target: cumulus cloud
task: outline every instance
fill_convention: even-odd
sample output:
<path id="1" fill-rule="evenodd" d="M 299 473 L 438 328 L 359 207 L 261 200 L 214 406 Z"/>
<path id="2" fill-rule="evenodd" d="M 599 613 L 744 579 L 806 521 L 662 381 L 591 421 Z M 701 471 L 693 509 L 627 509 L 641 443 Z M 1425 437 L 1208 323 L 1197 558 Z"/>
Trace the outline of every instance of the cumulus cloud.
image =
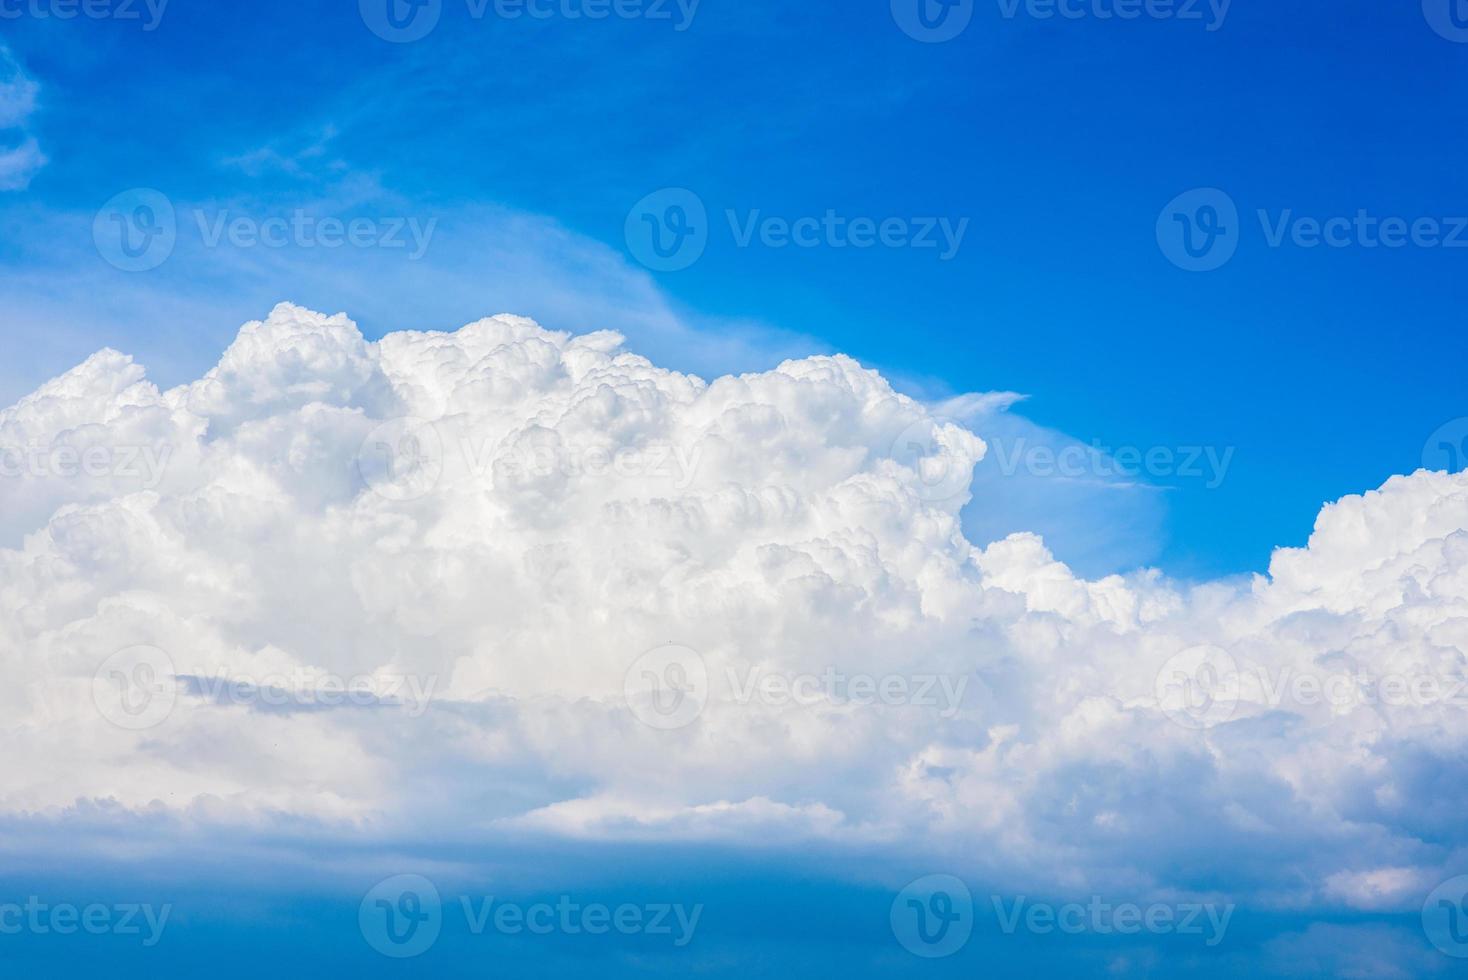
<path id="1" fill-rule="evenodd" d="M 526 833 L 597 840 L 673 838 L 755 848 L 799 841 L 909 855 L 1016 887 L 1236 896 L 1272 907 L 1408 909 L 1467 859 L 1458 807 L 1468 776 L 1464 646 L 1468 646 L 1468 476 L 1420 471 L 1324 508 L 1307 548 L 1277 551 L 1267 577 L 1183 587 L 1150 570 L 1092 580 L 1078 577 L 1029 532 L 975 547 L 958 523 L 987 447 L 982 412 L 969 429 L 898 393 L 878 374 L 841 355 L 788 361 L 769 371 L 709 380 L 656 367 L 607 331 L 574 336 L 501 315 L 449 332 L 400 332 L 369 344 L 349 319 L 282 305 L 244 330 L 205 377 L 164 392 L 127 356 L 105 350 L 0 414 L 0 652 L 5 659 L 2 813 L 63 815 L 76 806 L 266 824 L 306 820 L 383 836 L 436 825 L 485 839 Z"/>

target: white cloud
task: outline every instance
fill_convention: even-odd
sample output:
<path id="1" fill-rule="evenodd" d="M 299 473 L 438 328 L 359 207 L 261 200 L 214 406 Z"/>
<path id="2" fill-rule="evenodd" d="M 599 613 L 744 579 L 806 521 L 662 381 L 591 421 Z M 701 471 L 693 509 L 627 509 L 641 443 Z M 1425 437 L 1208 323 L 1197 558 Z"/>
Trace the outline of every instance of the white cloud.
<path id="1" fill-rule="evenodd" d="M 284 305 L 244 329 L 216 367 L 197 382 L 160 392 L 126 356 L 104 351 L 0 415 L 0 446 L 138 451 L 133 471 L 68 476 L 54 453 L 37 455 L 1 479 L 0 648 L 11 683 L 0 689 L 3 813 L 55 812 L 94 800 L 227 821 L 319 820 L 389 835 L 445 825 L 469 835 L 513 831 L 612 839 L 666 836 L 753 848 L 804 840 L 933 858 L 1011 886 L 1230 894 L 1281 907 L 1411 907 L 1415 892 L 1461 870 L 1468 693 L 1459 692 L 1468 644 L 1468 476 L 1421 472 L 1325 508 L 1307 548 L 1277 552 L 1268 578 L 1181 588 L 1149 570 L 1087 582 L 1053 559 L 1040 537 L 1020 533 L 978 550 L 959 531 L 965 488 L 939 498 L 912 446 L 917 431 L 965 471 L 985 456 L 984 432 L 928 425 L 928 410 L 845 356 L 788 361 L 774 370 L 702 381 L 627 353 L 614 332 L 572 336 L 502 315 L 447 333 L 395 333 L 368 344 L 350 320 Z M 194 678 L 415 678 L 434 691 L 429 709 L 203 696 L 188 687 L 160 725 L 135 732 L 110 723 L 94 705 L 93 673 L 109 656 L 140 643 L 165 651 L 176 673 Z M 626 671 L 644 651 L 674 641 L 701 653 L 708 701 L 692 725 L 667 732 L 643 723 L 627 706 Z M 1175 712 L 1157 676 L 1188 648 L 1217 649 L 1239 667 L 1226 717 Z M 1437 696 L 1312 698 L 1293 684 L 1306 674 L 1338 696 L 1389 677 L 1436 679 Z M 901 679 L 905 691 L 873 707 L 851 703 L 853 677 Z M 966 680 L 956 712 L 917 695 L 926 677 Z M 749 680 L 814 678 L 790 697 Z"/>
<path id="2" fill-rule="evenodd" d="M 0 127 L 7 128 L 23 125 L 35 108 L 39 86 L 23 72 L 8 48 L 0 46 Z"/>
<path id="3" fill-rule="evenodd" d="M 27 130 L 27 125 L 36 108 L 39 85 L 28 77 L 6 47 L 0 44 L 0 191 L 26 189 L 35 173 L 48 162 L 36 139 Z"/>

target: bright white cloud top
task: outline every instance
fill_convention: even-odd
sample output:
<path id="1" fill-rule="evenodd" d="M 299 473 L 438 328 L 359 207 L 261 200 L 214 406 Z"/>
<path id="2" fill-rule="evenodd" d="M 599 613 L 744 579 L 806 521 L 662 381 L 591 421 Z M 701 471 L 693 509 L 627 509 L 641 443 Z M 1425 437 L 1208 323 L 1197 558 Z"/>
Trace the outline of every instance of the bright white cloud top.
<path id="1" fill-rule="evenodd" d="M 1461 804 L 1468 773 L 1468 476 L 1423 471 L 1324 508 L 1307 549 L 1278 551 L 1268 577 L 1182 588 L 1152 570 L 1091 582 L 1076 577 L 1029 534 L 975 548 L 958 528 L 983 435 L 943 422 L 847 357 L 815 357 L 712 382 L 656 368 L 606 332 L 573 337 L 502 315 L 447 333 L 396 333 L 369 344 L 350 320 L 284 305 L 244 329 L 213 371 L 194 383 L 160 392 L 128 357 L 105 350 L 0 414 L 0 644 L 6 667 L 0 812 L 56 818 L 99 801 L 201 824 L 284 826 L 306 821 L 384 837 L 428 824 L 487 839 L 508 835 L 714 840 L 752 849 L 807 840 L 838 849 L 872 844 L 1010 887 L 1126 889 L 1130 895 L 1224 893 L 1277 908 L 1417 909 L 1434 884 L 1468 869 Z"/>

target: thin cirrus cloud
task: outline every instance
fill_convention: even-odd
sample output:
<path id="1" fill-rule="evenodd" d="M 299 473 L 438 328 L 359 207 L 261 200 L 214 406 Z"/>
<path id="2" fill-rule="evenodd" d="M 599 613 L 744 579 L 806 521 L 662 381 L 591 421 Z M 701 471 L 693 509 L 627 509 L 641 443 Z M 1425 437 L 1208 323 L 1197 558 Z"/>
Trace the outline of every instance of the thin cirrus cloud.
<path id="1" fill-rule="evenodd" d="M 48 161 L 38 142 L 26 127 L 37 106 L 38 84 L 27 75 L 7 47 L 0 45 L 0 191 L 26 190 L 34 176 Z"/>
<path id="2" fill-rule="evenodd" d="M 311 193 L 292 190 L 195 200 L 172 195 L 178 231 L 170 256 L 155 269 L 131 274 L 109 266 L 92 242 L 95 213 L 51 208 L 0 215 L 7 240 L 24 251 L 14 276 L 0 282 L 6 324 L 17 341 L 12 360 L 0 368 L 0 398 L 8 402 L 34 387 L 36 379 L 58 374 L 100 346 L 99 337 L 136 355 L 167 385 L 200 375 L 232 337 L 232 328 L 284 297 L 317 308 L 350 309 L 369 334 L 456 326 L 489 310 L 531 310 L 540 322 L 562 329 L 616 329 L 648 353 L 689 371 L 760 369 L 823 345 L 796 332 L 757 322 L 705 317 L 672 301 L 647 272 L 633 266 L 610 245 L 588 238 L 543 215 L 484 205 L 426 206 L 401 199 L 356 174 Z M 285 248 L 237 247 L 227 237 L 211 238 L 220 221 L 290 219 L 299 212 L 315 220 L 365 215 L 378 223 L 412 221 L 425 232 L 426 247 L 416 260 L 407 256 L 417 246 L 405 231 L 410 247 L 333 250 L 292 244 Z"/>
<path id="3" fill-rule="evenodd" d="M 448 332 L 397 332 L 368 343 L 351 320 L 283 304 L 244 328 L 216 366 L 188 384 L 160 391 L 128 356 L 105 350 L 0 414 L 0 444 L 57 448 L 113 465 L 79 475 L 41 452 L 4 483 L 0 626 L 9 666 L 0 814 L 187 821 L 199 834 L 323 827 L 342 838 L 405 842 L 441 830 L 471 841 L 678 842 L 760 854 L 787 845 L 836 855 L 884 853 L 884 866 L 943 867 L 1003 889 L 1218 898 L 1299 914 L 1409 912 L 1468 859 L 1457 801 L 1468 778 L 1463 649 L 1468 643 L 1468 476 L 1422 471 L 1325 507 L 1306 548 L 1277 550 L 1268 576 L 1181 586 L 1150 570 L 1087 580 L 1056 560 L 1040 536 L 1020 531 L 980 548 L 963 535 L 960 509 L 985 503 L 969 474 L 990 452 L 983 412 L 968 427 L 944 421 L 847 356 L 817 356 L 711 381 L 655 366 L 609 330 L 576 336 L 503 315 Z M 131 649 L 162 651 L 153 678 L 182 678 L 157 718 L 104 711 L 96 680 Z M 707 679 L 691 717 L 660 725 L 634 685 L 670 641 Z M 893 680 L 896 701 L 861 706 L 844 683 L 857 676 Z M 348 703 L 323 697 L 322 677 L 357 679 L 370 693 Z M 1208 700 L 1187 699 L 1202 662 L 1224 679 Z M 856 862 L 838 874 L 880 875 Z"/>

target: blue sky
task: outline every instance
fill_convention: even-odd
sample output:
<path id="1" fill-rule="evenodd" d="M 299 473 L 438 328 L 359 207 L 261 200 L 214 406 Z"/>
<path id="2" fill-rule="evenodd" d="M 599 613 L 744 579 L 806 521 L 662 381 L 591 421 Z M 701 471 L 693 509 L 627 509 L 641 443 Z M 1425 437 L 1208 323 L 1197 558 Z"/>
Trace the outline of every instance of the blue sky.
<path id="1" fill-rule="evenodd" d="M 1108 20 L 1044 18 L 980 3 L 964 33 L 946 43 L 919 43 L 897 29 L 885 3 L 840 8 L 705 0 L 688 19 L 670 4 L 667 19 L 473 18 L 463 0 L 447 0 L 435 29 L 416 43 L 390 44 L 369 31 L 352 3 L 229 6 L 173 0 L 151 32 L 146 6 L 137 20 L 21 18 L 2 22 L 5 41 L 40 93 L 26 126 L 49 161 L 22 192 L 0 196 L 10 336 L 19 341 L 2 380 L 12 397 L 106 344 L 135 354 L 166 384 L 208 366 L 239 325 L 283 298 L 356 317 L 370 336 L 404 326 L 446 328 L 503 309 L 576 331 L 614 325 L 651 356 L 710 375 L 814 350 L 846 351 L 928 397 L 998 389 L 1026 394 L 1022 418 L 1098 446 L 1234 448 L 1225 480 L 1145 476 L 1158 489 L 1054 490 L 1083 496 L 1118 533 L 1095 545 L 1084 529 L 1045 526 L 1061 556 L 1094 573 L 1152 561 L 1183 578 L 1264 570 L 1272 546 L 1303 543 L 1321 503 L 1419 467 L 1429 434 L 1464 413 L 1454 366 L 1464 361 L 1462 250 L 1269 247 L 1256 215 L 1448 217 L 1468 212 L 1461 181 L 1468 47 L 1437 35 L 1414 3 L 1232 4 L 1224 18 Z M 440 219 L 433 247 L 417 262 L 356 249 L 262 257 L 227 248 L 179 253 L 152 273 L 123 274 L 99 261 L 87 233 L 93 213 L 116 192 L 155 187 L 183 208 L 209 206 L 259 218 L 291 211 Z M 740 215 L 968 219 L 961 249 L 947 261 L 928 248 L 739 247 L 724 212 Z M 689 187 L 708 205 L 712 232 L 706 254 L 689 269 L 654 274 L 635 263 L 622 233 L 632 203 L 663 187 Z M 1238 254 L 1217 272 L 1187 273 L 1166 260 L 1154 233 L 1158 211 L 1179 193 L 1201 186 L 1224 189 L 1242 213 Z M 1015 522 L 991 515 L 978 536 Z"/>
<path id="2" fill-rule="evenodd" d="M 1273 549 L 1304 545 L 1323 503 L 1378 487 L 1395 473 L 1462 467 L 1468 436 L 1468 11 L 1463 0 L 960 0 L 935 37 L 914 24 L 913 1 L 616 0 L 642 16 L 579 17 L 596 0 L 532 0 L 547 16 L 505 16 L 517 0 L 88 0 L 110 16 L 58 18 L 68 0 L 0 0 L 0 405 L 108 347 L 134 355 L 163 387 L 196 380 L 280 301 L 347 313 L 370 340 L 403 328 L 449 330 L 498 312 L 527 315 L 552 330 L 617 332 L 658 365 L 706 376 L 767 369 L 793 356 L 847 353 L 990 442 L 962 528 L 976 545 L 1039 531 L 1082 576 L 1156 567 L 1178 583 L 1232 580 L 1160 598 L 1064 581 L 1062 589 L 1022 544 L 991 558 L 972 594 L 940 577 L 960 562 L 927 514 L 835 536 L 848 580 L 813 585 L 816 558 L 775 539 L 731 590 L 727 634 L 701 604 L 723 597 L 691 587 L 673 621 L 730 637 L 860 660 L 865 632 L 897 664 L 898 654 L 963 649 L 938 668 L 972 679 L 982 705 L 949 726 L 890 748 L 874 728 L 832 740 L 866 747 L 885 767 L 793 750 L 765 768 L 690 728 L 688 741 L 710 752 L 703 764 L 601 707 L 622 694 L 623 662 L 554 665 L 583 651 L 572 641 L 663 627 L 619 586 L 664 582 L 656 545 L 609 537 L 584 557 L 586 583 L 557 578 L 552 529 L 585 538 L 604 531 L 599 510 L 546 531 L 496 566 L 452 524 L 465 554 L 331 550 L 340 468 L 262 499 L 308 502 L 264 517 L 264 505 L 219 518 L 219 544 L 200 532 L 192 567 L 163 534 L 110 540 L 70 515 L 31 542 L 55 550 L 76 591 L 46 581 L 0 591 L 27 609 L 40 664 L 71 666 L 65 642 L 139 642 L 350 666 L 416 668 L 457 685 L 421 726 L 354 716 L 339 731 L 192 704 L 137 740 L 140 776 L 75 741 L 100 772 L 87 797 L 112 801 L 3 817 L 0 898 L 39 892 L 57 900 L 175 903 L 175 938 L 154 952 L 116 936 L 64 947 L 77 960 L 124 976 L 199 969 L 223 976 L 347 967 L 364 975 L 907 974 L 916 962 L 890 940 L 894 887 L 944 867 L 979 868 L 970 878 L 982 928 L 958 956 L 927 964 L 927 975 L 1323 975 L 1396 961 L 1403 976 L 1453 968 L 1425 943 L 1415 902 L 1464 858 L 1451 801 L 1468 771 L 1463 745 L 1414 717 L 1380 739 L 1379 766 L 1315 764 L 1374 728 L 1311 728 L 1286 708 L 1242 717 L 1208 743 L 1167 727 L 1157 737 L 1140 706 L 1177 649 L 1237 640 L 1239 657 L 1268 649 L 1397 665 L 1395 637 L 1433 634 L 1419 649 L 1454 650 L 1463 637 L 1411 604 L 1451 605 L 1455 485 L 1401 486 L 1378 510 L 1345 513 L 1320 555 L 1296 556 L 1275 595 L 1219 598 L 1238 578 L 1267 570 Z M 468 935 L 445 915 L 443 939 L 423 958 L 402 963 L 371 955 L 358 925 L 358 901 L 384 874 L 414 867 L 453 895 L 553 902 L 558 888 L 610 904 L 651 894 L 725 910 L 709 918 L 693 960 L 627 936 L 600 947 Z M 306 434 L 355 448 L 375 395 L 346 334 L 290 308 L 193 422 L 238 456 L 220 470 L 240 484 L 167 490 L 157 509 L 207 532 L 210 493 L 249 493 L 307 419 L 295 381 L 320 381 L 341 428 Z M 1120 890 L 1181 883 L 1188 895 L 1268 895 L 1234 919 L 1229 945 L 1212 951 L 1176 936 L 996 938 L 987 889 L 1045 903 L 1099 867 Z M 988 836 L 966 849 L 936 834 L 890 849 L 869 772 L 922 800 L 902 815 L 941 823 L 958 799 Z M 832 460 L 870 436 L 836 431 L 857 399 L 785 406 L 822 479 L 843 471 Z M 518 838 L 490 818 L 630 828 L 636 847 Z M 8 549 L 76 491 L 52 481 L 7 497 Z M 59 870 L 27 854 L 27 837 L 84 841 L 97 862 Z M 703 832 L 702 806 L 730 819 L 709 833 L 744 846 L 641 847 L 649 833 Z M 839 844 L 817 834 L 764 846 L 786 820 L 825 828 L 829 802 L 851 805 Z M 223 804 L 220 786 L 285 784 L 352 824 L 352 836 L 283 790 Z M 268 769 L 276 732 L 308 733 L 300 773 Z M 50 964 L 57 937 L 32 931 L 4 949 L 12 963 Z M 131 810 L 115 800 L 183 784 L 200 798 Z M 1040 841 L 1031 877 L 1009 872 L 1005 840 Z M 874 515 L 836 492 L 821 498 L 844 521 Z M 45 562 L 0 565 L 16 582 L 52 574 Z M 178 589 L 129 620 L 134 593 Z M 387 24 L 386 3 L 424 36 L 409 40 Z M 748 722 L 786 753 L 781 723 Z M 485 638 L 496 614 L 524 628 Z M 413 350 L 382 360 L 410 376 Z"/>
<path id="3" fill-rule="evenodd" d="M 343 967 L 361 976 L 481 976 L 490 967 L 503 976 L 686 976 L 691 974 L 781 977 L 815 972 L 833 976 L 1026 977 L 1038 975 L 1231 977 L 1247 970 L 1268 977 L 1337 975 L 1348 966 L 1367 976 L 1433 976 L 1453 965 L 1433 951 L 1422 952 L 1418 915 L 1346 913 L 1310 916 L 1240 906 L 1230 912 L 1222 942 L 1208 945 L 1211 925 L 1176 936 L 1004 929 L 1003 920 L 1017 909 L 1090 903 L 1092 897 L 974 893 L 973 937 L 949 957 L 918 959 L 893 942 L 888 924 L 892 890 L 831 876 L 835 862 L 819 845 L 749 854 L 707 844 L 694 849 L 670 842 L 602 848 L 528 841 L 531 849 L 483 849 L 461 842 L 382 854 L 328 840 L 314 842 L 315 855 L 339 862 L 339 873 L 324 880 L 302 878 L 278 840 L 248 839 L 256 860 L 229 876 L 224 858 L 211 856 L 184 832 L 167 860 L 159 857 L 140 867 L 96 858 L 86 874 L 68 877 L 15 862 L 0 882 L 14 905 L 45 895 L 37 914 L 44 924 L 54 907 L 98 905 L 122 911 L 137 905 L 136 931 L 65 936 L 43 929 L 6 934 L 7 962 L 16 968 L 54 969 L 62 950 L 73 976 L 104 969 L 124 978 L 184 974 L 206 963 L 213 976 L 252 977 L 263 971 L 297 977 Z M 444 862 L 433 883 L 440 897 L 434 940 L 415 956 L 396 959 L 374 953 L 357 928 L 358 902 L 377 880 L 371 869 L 384 860 Z M 701 910 L 687 945 L 673 946 L 681 932 L 593 936 L 554 929 L 540 935 L 475 926 L 474 916 L 499 904 L 522 908 L 561 902 L 579 907 L 666 904 Z M 476 861 L 480 870 L 466 874 L 461 867 Z"/>

